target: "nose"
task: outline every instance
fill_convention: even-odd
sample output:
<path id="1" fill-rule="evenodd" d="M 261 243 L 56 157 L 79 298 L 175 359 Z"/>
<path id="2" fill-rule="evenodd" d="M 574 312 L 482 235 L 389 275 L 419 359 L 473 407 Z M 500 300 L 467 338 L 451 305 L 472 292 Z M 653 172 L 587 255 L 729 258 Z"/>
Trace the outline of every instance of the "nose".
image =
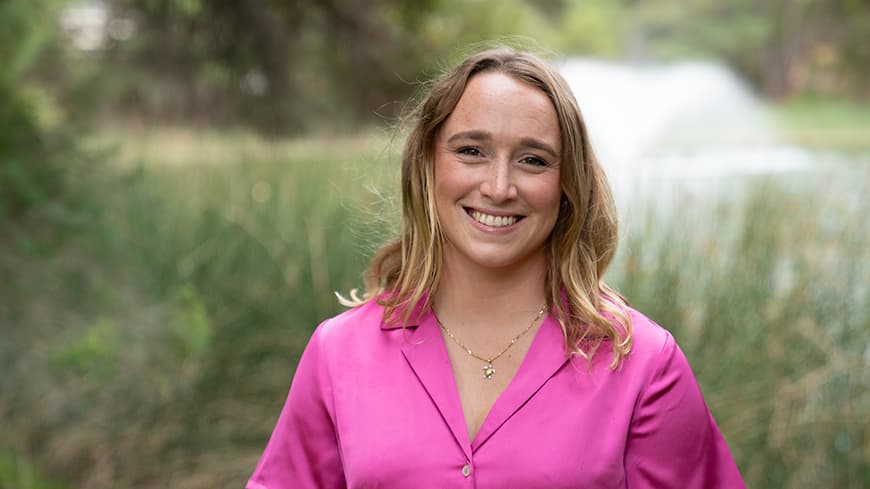
<path id="1" fill-rule="evenodd" d="M 506 158 L 499 158 L 489 163 L 485 176 L 482 181 L 480 187 L 480 191 L 483 196 L 487 197 L 495 203 L 505 202 L 517 198 L 517 190 L 513 178 L 513 170 L 509 160 Z"/>

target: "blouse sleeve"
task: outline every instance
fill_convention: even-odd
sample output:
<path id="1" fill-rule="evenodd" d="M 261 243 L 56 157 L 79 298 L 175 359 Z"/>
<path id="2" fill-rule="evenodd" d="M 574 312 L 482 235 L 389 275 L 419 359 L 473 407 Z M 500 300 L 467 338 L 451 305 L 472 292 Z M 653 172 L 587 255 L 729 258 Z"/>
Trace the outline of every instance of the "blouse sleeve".
<path id="1" fill-rule="evenodd" d="M 625 466 L 628 489 L 717 489 L 746 488 L 725 442 L 708 409 L 686 358 L 669 333 L 661 352 L 659 365 L 637 401 L 626 447 Z"/>
<path id="2" fill-rule="evenodd" d="M 320 489 L 345 488 L 345 482 L 333 419 L 332 392 L 321 344 L 322 323 L 312 336 L 300 360 L 285 404 L 263 454 L 252 476 L 246 485 L 246 489 Z"/>

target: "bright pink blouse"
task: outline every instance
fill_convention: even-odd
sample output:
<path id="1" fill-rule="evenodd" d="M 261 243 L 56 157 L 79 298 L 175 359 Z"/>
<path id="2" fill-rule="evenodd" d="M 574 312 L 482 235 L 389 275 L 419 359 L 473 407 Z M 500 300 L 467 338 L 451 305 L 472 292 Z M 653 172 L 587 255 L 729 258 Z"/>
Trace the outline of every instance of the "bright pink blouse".
<path id="1" fill-rule="evenodd" d="M 443 337 L 431 312 L 406 329 L 383 324 L 381 307 L 371 302 L 323 322 L 315 331 L 301 359 L 282 413 L 246 489 L 391 488 L 557 489 L 561 488 L 700 489 L 746 487 L 706 405 L 686 359 L 669 333 L 636 311 L 631 311 L 634 343 L 631 353 L 616 372 L 608 368 L 611 356 L 605 343 L 591 366 L 583 358 L 566 359 L 562 332 L 554 318 L 546 317 L 515 377 L 495 403 L 473 441 L 469 438 Z"/>

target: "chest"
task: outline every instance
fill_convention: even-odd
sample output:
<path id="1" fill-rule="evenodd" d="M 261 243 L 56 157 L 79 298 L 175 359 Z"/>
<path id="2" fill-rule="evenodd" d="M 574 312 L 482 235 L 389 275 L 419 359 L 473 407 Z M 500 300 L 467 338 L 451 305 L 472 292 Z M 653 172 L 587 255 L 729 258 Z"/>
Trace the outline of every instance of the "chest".
<path id="1" fill-rule="evenodd" d="M 608 391 L 609 387 L 591 381 L 587 375 L 568 366 L 537 378 L 522 371 L 488 387 L 476 398 L 472 381 L 482 386 L 482 362 L 471 362 L 467 379 L 461 374 L 453 378 L 449 352 L 442 346 L 441 354 L 426 358 L 383 353 L 367 360 L 378 364 L 377 370 L 372 365 L 336 379 L 334 396 L 336 429 L 348 488 L 449 487 L 551 489 L 585 487 L 615 488 L 624 487 L 623 453 L 631 414 L 628 402 L 621 402 Z M 480 409 L 485 403 L 462 403 L 463 396 L 468 399 L 494 399 L 474 437 L 468 437 L 466 421 L 469 408 Z M 504 365 L 492 380 L 505 372 Z M 375 369 L 381 375 L 366 375 Z"/>
<path id="2" fill-rule="evenodd" d="M 497 400 L 509 385 L 516 374 L 529 347 L 530 340 L 521 339 L 495 360 L 491 354 L 485 357 L 469 354 L 469 352 L 445 337 L 445 344 L 465 422 L 469 440 L 473 441 L 488 414 Z"/>

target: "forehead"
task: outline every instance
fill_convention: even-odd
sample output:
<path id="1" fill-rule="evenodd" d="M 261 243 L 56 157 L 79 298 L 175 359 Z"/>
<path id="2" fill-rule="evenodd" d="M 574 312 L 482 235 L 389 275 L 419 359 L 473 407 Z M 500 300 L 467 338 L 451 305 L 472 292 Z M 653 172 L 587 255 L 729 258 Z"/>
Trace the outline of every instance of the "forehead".
<path id="1" fill-rule="evenodd" d="M 470 130 L 477 130 L 490 132 L 496 135 L 534 137 L 544 139 L 557 146 L 560 139 L 559 124 L 555 109 L 549 97 L 540 89 L 503 73 L 493 72 L 486 72 L 474 76 L 469 80 L 459 101 L 445 122 L 440 135 L 449 137 L 451 132 Z"/>

